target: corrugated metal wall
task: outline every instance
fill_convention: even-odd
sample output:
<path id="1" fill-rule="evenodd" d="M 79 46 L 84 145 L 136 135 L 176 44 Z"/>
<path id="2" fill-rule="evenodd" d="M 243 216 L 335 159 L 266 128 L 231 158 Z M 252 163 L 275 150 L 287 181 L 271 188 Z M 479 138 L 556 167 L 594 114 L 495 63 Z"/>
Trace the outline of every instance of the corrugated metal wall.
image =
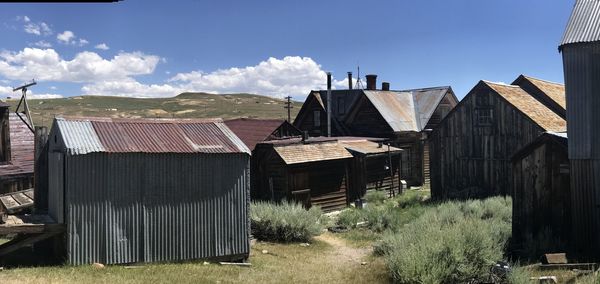
<path id="1" fill-rule="evenodd" d="M 565 88 L 567 99 L 567 125 L 569 141 L 569 159 L 600 159 L 600 147 L 594 145 L 600 138 L 600 131 L 594 131 L 600 123 L 600 90 L 600 44 L 591 44 L 576 44 L 564 46 L 562 52 L 563 56 L 565 80 Z"/>
<path id="2" fill-rule="evenodd" d="M 578 252 L 583 254 L 600 253 L 600 193 L 600 163 L 600 147 L 597 143 L 600 139 L 600 132 L 597 127 L 600 123 L 600 64 L 600 43 L 579 43 L 562 46 L 567 102 L 567 113 L 569 145 L 569 157 L 571 161 L 571 173 L 573 245 Z"/>
<path id="3" fill-rule="evenodd" d="M 150 154 L 133 153 L 120 154 L 94 153 L 67 157 L 65 170 L 67 239 L 68 261 L 73 265 L 93 262 L 118 263 L 168 261 L 225 257 L 232 256 L 238 258 L 246 256 L 249 252 L 249 156 L 245 154 Z"/>

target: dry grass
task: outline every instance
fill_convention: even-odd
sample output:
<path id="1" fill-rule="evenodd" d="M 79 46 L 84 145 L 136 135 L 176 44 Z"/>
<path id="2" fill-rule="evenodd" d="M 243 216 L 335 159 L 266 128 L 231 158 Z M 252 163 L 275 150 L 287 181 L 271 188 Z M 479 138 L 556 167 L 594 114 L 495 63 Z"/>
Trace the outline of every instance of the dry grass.
<path id="1" fill-rule="evenodd" d="M 583 274 L 575 270 L 564 269 L 542 270 L 539 269 L 534 266 L 525 267 L 529 275 L 533 277 L 550 276 L 555 276 L 559 283 L 567 283 L 590 284 L 599 283 L 600 279 L 596 277 L 592 274 Z"/>
<path id="2" fill-rule="evenodd" d="M 50 126 L 55 115 L 81 116 L 94 116 L 120 118 L 122 117 L 133 118 L 147 117 L 152 118 L 158 117 L 163 118 L 211 118 L 218 117 L 226 119 L 242 117 L 269 118 L 287 119 L 287 111 L 283 108 L 284 100 L 263 96 L 248 94 L 237 94 L 223 95 L 200 93 L 185 93 L 178 96 L 169 98 L 137 98 L 94 96 L 83 96 L 58 99 L 38 99 L 29 101 L 33 119 L 36 125 Z M 301 108 L 302 102 L 293 102 L 292 117 L 293 119 Z M 18 103 L 17 99 L 7 100 L 13 111 Z"/>
<path id="3" fill-rule="evenodd" d="M 123 266 L 109 266 L 104 269 L 96 269 L 89 266 L 82 266 L 74 267 L 68 266 L 8 269 L 0 272 L 0 283 L 186 283 L 385 283 L 389 282 L 386 269 L 382 259 L 374 257 L 369 254 L 357 254 L 350 252 L 351 248 L 341 245 L 343 241 L 332 235 L 327 234 L 324 241 L 317 240 L 305 248 L 298 243 L 286 244 L 258 243 L 252 247 L 251 256 L 252 267 L 221 266 L 217 264 L 211 264 L 205 265 L 201 262 L 174 264 L 160 264 L 144 265 L 134 268 L 127 268 Z M 262 250 L 267 250 L 268 254 L 263 254 Z M 334 238 L 334 245 L 329 243 Z M 364 261 L 365 265 L 360 264 Z"/>

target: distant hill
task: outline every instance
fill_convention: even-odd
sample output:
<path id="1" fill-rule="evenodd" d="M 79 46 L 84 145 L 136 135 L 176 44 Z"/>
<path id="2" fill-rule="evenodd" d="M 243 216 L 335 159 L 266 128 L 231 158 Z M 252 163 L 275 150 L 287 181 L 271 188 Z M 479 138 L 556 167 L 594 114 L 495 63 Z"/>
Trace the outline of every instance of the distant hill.
<path id="1" fill-rule="evenodd" d="M 54 117 L 58 115 L 79 116 L 92 116 L 122 118 L 213 118 L 219 117 L 226 119 L 243 117 L 262 118 L 287 118 L 287 112 L 284 108 L 284 100 L 259 95 L 247 94 L 219 94 L 197 93 L 183 93 L 177 96 L 169 98 L 132 98 L 108 96 L 81 96 L 56 99 L 42 99 L 28 100 L 35 125 L 41 125 L 50 126 Z M 292 119 L 294 119 L 302 104 L 301 102 L 293 102 Z M 17 99 L 7 100 L 13 111 L 18 103 Z"/>

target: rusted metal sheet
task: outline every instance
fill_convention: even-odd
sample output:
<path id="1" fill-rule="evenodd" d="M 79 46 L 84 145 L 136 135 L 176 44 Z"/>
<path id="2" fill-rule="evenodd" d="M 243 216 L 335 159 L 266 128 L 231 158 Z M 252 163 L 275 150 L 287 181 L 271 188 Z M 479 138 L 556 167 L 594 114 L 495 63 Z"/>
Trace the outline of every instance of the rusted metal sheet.
<path id="1" fill-rule="evenodd" d="M 221 121 L 172 121 L 118 120 L 108 127 L 115 132 L 98 134 L 94 122 L 110 124 L 112 120 L 100 119 L 90 121 L 101 142 L 103 135 L 108 135 L 122 152 L 108 152 L 113 145 L 101 144 L 106 151 L 83 154 L 68 154 L 60 128 L 52 129 L 49 142 L 49 180 L 49 215 L 67 228 L 65 253 L 69 264 L 81 264 L 93 262 L 112 264 L 116 263 L 178 261 L 197 259 L 217 259 L 238 260 L 248 257 L 250 227 L 249 223 L 250 179 L 249 150 Z M 210 153 L 203 149 L 190 153 L 192 146 L 214 145 L 220 142 L 219 153 L 209 147 Z M 128 140 L 122 141 L 111 136 L 125 135 Z M 133 147 L 137 150 L 165 152 L 129 152 Z M 153 136 L 143 140 L 135 135 Z"/>
<path id="2" fill-rule="evenodd" d="M 288 137 L 301 136 L 302 132 L 285 120 L 275 119 L 260 119 L 240 118 L 238 119 L 228 120 L 224 122 L 227 126 L 232 131 L 241 139 L 250 150 L 254 149 L 257 143 L 269 140 Z"/>
<path id="3" fill-rule="evenodd" d="M 326 142 L 322 143 L 301 144 L 281 145 L 275 145 L 275 151 L 283 160 L 287 165 L 330 160 L 348 159 L 353 157 L 343 146 L 336 142 Z"/>
<path id="4" fill-rule="evenodd" d="M 394 132 L 411 131 L 420 131 L 421 127 L 420 119 L 418 119 L 418 115 L 413 98 L 412 93 L 406 92 L 380 91 L 366 91 L 365 89 L 364 93 L 371 103 L 372 103 Z"/>
<path id="5" fill-rule="evenodd" d="M 434 113 L 440 102 L 444 97 L 450 90 L 449 85 L 444 87 L 439 87 L 420 89 L 411 90 L 414 98 L 414 104 L 418 113 L 418 117 L 420 120 L 420 124 L 422 128 L 426 126 Z"/>
<path id="6" fill-rule="evenodd" d="M 34 152 L 34 136 L 25 123 L 14 113 L 10 113 L 9 117 L 10 133 L 11 157 L 11 161 L 7 164 L 0 164 L 0 180 L 10 178 L 14 176 L 33 176 Z"/>
<path id="7" fill-rule="evenodd" d="M 222 120 L 186 120 L 164 119 L 117 119 L 95 118 L 57 118 L 57 124 L 61 131 L 68 153 L 74 155 L 98 152 L 124 153 L 128 152 L 153 153 L 249 153 L 248 149 L 242 141 L 226 127 Z"/>
<path id="8" fill-rule="evenodd" d="M 566 131 L 566 120 L 562 118 L 532 96 L 520 87 L 518 86 L 508 85 L 489 82 L 483 81 L 498 94 L 505 99 L 512 105 L 535 122 L 536 123 L 547 131 L 560 132 Z"/>
<path id="9" fill-rule="evenodd" d="M 571 15 L 566 29 L 560 44 L 561 48 L 565 45 L 575 43 L 582 43 L 600 41 L 600 2 L 596 0 L 577 0 Z"/>

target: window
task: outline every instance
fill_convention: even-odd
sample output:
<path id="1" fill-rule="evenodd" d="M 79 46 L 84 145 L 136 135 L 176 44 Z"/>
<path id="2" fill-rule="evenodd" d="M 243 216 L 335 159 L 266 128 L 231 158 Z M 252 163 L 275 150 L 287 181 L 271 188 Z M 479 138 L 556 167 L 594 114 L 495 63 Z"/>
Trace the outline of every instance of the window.
<path id="1" fill-rule="evenodd" d="M 337 99 L 338 113 L 339 114 L 345 114 L 345 99 L 341 97 Z"/>
<path id="2" fill-rule="evenodd" d="M 319 111 L 315 111 L 313 112 L 313 116 L 314 126 L 316 127 L 320 127 L 321 125 L 321 117 L 320 119 L 321 112 Z"/>
<path id="3" fill-rule="evenodd" d="M 475 109 L 475 122 L 476 126 L 491 126 L 493 122 L 493 109 L 489 108 L 485 108 L 487 109 Z"/>

